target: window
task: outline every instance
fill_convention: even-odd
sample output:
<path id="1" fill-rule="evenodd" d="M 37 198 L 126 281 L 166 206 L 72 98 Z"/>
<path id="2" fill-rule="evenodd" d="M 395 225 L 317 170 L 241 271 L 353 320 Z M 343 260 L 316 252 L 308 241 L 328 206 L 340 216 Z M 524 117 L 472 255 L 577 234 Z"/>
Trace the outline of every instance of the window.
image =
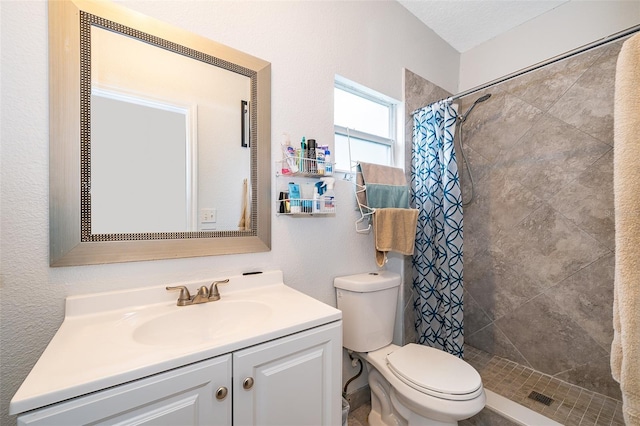
<path id="1" fill-rule="evenodd" d="M 336 76 L 334 91 L 334 130 L 335 136 L 334 161 L 336 170 L 350 171 L 353 164 L 358 161 L 387 165 L 394 165 L 394 151 L 396 147 L 396 128 L 397 102 L 381 94 Z"/>

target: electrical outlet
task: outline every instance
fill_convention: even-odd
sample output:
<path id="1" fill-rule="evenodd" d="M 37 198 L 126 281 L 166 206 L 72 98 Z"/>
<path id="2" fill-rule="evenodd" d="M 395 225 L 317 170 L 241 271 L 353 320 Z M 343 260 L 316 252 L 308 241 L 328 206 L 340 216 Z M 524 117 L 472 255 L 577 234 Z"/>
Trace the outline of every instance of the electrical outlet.
<path id="1" fill-rule="evenodd" d="M 217 218 L 217 209 L 213 208 L 210 208 L 206 209 L 201 209 L 200 212 L 200 222 L 203 223 L 212 223 L 216 222 Z"/>

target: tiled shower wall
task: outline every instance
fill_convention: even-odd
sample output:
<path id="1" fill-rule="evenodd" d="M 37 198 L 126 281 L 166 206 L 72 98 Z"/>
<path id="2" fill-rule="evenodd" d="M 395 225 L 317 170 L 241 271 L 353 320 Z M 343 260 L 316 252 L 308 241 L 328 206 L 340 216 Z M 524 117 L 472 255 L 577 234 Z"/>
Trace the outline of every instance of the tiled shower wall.
<path id="1" fill-rule="evenodd" d="M 476 106 L 462 127 L 464 148 L 475 182 L 473 199 L 464 209 L 465 342 L 482 350 L 514 361 L 573 384 L 619 399 L 619 386 L 611 378 L 609 360 L 612 326 L 614 250 L 613 181 L 613 108 L 615 64 L 622 42 L 616 42 L 550 65 L 461 99 L 459 112 L 464 113 L 479 96 L 491 92 L 491 99 Z M 412 121 L 411 111 L 451 94 L 406 70 L 405 78 L 407 174 L 410 170 Z M 405 284 L 403 295 L 405 310 L 404 344 L 415 340 L 412 288 Z M 460 140 L 455 140 L 465 203 L 471 199 L 470 180 L 461 157 Z M 411 283 L 411 258 L 406 258 L 405 283 Z"/>
<path id="2" fill-rule="evenodd" d="M 465 342 L 482 350 L 517 362 L 576 385 L 620 399 L 619 386 L 611 378 L 609 360 L 612 329 L 614 258 L 613 174 L 613 111 L 615 64 L 622 42 L 616 42 L 559 62 L 461 99 L 461 111 L 465 111 L 480 95 L 492 93 L 490 100 L 476 106 L 463 126 L 463 143 L 475 182 L 473 201 L 464 209 Z M 470 178 L 463 170 L 463 195 L 468 202 L 471 195 Z M 464 167 L 458 154 L 459 168 Z"/>

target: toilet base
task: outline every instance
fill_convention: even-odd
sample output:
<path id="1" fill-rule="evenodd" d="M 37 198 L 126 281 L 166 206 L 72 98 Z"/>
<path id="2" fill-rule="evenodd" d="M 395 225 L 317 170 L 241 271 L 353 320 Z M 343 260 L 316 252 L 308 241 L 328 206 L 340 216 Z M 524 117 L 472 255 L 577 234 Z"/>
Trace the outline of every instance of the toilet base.
<path id="1" fill-rule="evenodd" d="M 403 426 L 454 426 L 458 425 L 458 422 L 450 423 L 444 422 L 440 422 L 430 419 L 420 418 L 422 419 L 412 419 L 408 421 L 408 422 L 401 418 L 397 417 L 394 419 L 397 421 L 394 425 Z M 373 409 L 369 414 L 367 419 L 370 426 L 389 426 L 389 424 L 383 422 L 380 413 L 375 411 Z"/>
<path id="2" fill-rule="evenodd" d="M 365 362 L 369 376 L 369 385 L 371 393 L 371 411 L 369 415 L 369 424 L 377 426 L 453 426 L 458 425 L 458 421 L 476 415 L 484 406 L 486 400 L 484 390 L 476 397 L 469 400 L 457 401 L 434 398 L 426 394 L 421 393 L 410 387 L 396 377 L 387 365 L 386 356 L 399 346 L 390 345 L 379 350 L 367 353 L 353 353 Z"/>
<path id="3" fill-rule="evenodd" d="M 407 408 L 398 398 L 395 391 L 378 371 L 367 364 L 369 376 L 369 383 L 371 391 L 371 410 L 368 416 L 368 423 L 372 426 L 454 426 L 458 425 L 458 421 L 447 422 L 426 418 Z"/>

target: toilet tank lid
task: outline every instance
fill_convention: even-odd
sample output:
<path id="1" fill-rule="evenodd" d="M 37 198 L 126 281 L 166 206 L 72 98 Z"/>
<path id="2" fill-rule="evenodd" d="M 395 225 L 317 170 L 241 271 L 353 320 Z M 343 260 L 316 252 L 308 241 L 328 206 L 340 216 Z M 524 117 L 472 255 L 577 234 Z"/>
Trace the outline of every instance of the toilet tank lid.
<path id="1" fill-rule="evenodd" d="M 365 273 L 340 277 L 336 277 L 334 280 L 334 287 L 345 290 L 357 292 L 370 292 L 382 290 L 400 286 L 401 278 L 399 274 L 387 271 L 378 271 L 380 272 Z"/>

